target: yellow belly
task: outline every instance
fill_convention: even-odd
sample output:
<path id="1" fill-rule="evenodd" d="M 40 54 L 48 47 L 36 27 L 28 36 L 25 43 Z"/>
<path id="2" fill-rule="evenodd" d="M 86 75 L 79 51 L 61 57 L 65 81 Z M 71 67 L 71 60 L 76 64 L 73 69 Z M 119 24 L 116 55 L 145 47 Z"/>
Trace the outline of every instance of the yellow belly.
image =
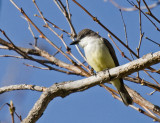
<path id="1" fill-rule="evenodd" d="M 91 48 L 85 49 L 85 53 L 87 60 L 89 64 L 94 70 L 98 72 L 108 68 L 112 68 L 115 67 L 115 64 L 111 56 L 107 47 L 103 44 L 100 44 L 96 46 Z"/>

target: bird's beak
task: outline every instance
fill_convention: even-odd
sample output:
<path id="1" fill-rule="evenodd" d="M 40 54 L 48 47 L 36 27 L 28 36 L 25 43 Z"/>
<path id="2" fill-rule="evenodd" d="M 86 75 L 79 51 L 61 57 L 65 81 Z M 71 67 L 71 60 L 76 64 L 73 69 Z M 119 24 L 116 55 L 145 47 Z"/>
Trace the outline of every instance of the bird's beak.
<path id="1" fill-rule="evenodd" d="M 79 40 L 76 40 L 72 42 L 71 41 L 70 45 L 75 45 L 79 43 Z"/>

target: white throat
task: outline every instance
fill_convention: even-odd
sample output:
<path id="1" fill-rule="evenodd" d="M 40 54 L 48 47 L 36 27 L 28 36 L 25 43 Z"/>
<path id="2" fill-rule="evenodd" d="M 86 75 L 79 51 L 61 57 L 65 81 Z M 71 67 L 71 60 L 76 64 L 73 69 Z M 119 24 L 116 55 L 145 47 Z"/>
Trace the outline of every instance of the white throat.
<path id="1" fill-rule="evenodd" d="M 87 36 L 83 38 L 82 38 L 80 42 L 79 41 L 79 45 L 83 48 L 85 48 L 87 46 L 88 48 L 88 45 L 92 45 L 90 46 L 96 45 L 100 43 L 104 43 L 103 42 L 101 39 L 101 38 L 94 36 L 95 37 L 91 36 Z"/>

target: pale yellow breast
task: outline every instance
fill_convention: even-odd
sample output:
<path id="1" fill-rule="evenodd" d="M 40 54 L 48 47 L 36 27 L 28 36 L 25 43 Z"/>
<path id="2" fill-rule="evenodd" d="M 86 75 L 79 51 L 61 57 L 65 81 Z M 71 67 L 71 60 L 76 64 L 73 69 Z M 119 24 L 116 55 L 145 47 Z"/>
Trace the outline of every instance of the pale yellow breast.
<path id="1" fill-rule="evenodd" d="M 95 69 L 94 70 L 98 72 L 99 71 L 101 71 L 108 68 L 112 68 L 115 67 L 115 64 L 110 54 L 108 48 L 104 45 L 106 44 L 99 42 L 101 43 L 95 43 L 88 45 L 84 48 L 85 54 L 88 62 L 91 67 Z"/>

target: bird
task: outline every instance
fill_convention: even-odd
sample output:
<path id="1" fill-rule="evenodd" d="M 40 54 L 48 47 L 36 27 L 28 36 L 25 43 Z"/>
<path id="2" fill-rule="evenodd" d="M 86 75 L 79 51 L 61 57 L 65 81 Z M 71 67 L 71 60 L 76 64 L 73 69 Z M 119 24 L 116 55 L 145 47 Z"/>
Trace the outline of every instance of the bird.
<path id="1" fill-rule="evenodd" d="M 102 37 L 97 33 L 93 31 L 90 29 L 82 29 L 78 34 L 76 38 L 77 39 L 70 43 L 70 45 L 77 45 L 77 44 L 84 49 L 84 53 L 88 63 L 96 72 L 102 71 L 106 69 L 109 69 L 114 67 L 119 66 L 119 63 L 115 53 L 115 51 L 113 47 L 110 42 L 106 39 Z M 133 100 L 126 89 L 124 85 L 123 79 L 121 78 L 120 78 L 110 81 L 110 82 L 117 90 L 118 91 L 121 98 L 123 102 L 126 106 L 133 104 Z"/>

